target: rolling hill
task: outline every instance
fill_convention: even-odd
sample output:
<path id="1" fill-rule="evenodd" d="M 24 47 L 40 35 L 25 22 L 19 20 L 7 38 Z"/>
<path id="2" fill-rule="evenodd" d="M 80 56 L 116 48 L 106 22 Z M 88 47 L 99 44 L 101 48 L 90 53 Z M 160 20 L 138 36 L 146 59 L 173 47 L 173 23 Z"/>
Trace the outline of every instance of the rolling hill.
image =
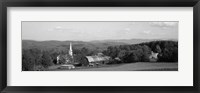
<path id="1" fill-rule="evenodd" d="M 76 41 L 40 41 L 26 40 L 22 40 L 22 47 L 23 49 L 27 49 L 36 48 L 44 50 L 54 49 L 61 50 L 69 49 L 69 46 L 70 42 L 73 44 L 73 48 L 80 49 L 84 47 L 92 50 L 96 49 L 100 49 L 103 50 L 107 48 L 109 46 L 121 45 L 125 45 L 127 43 L 113 42 L 90 42 Z"/>
<path id="2" fill-rule="evenodd" d="M 140 43 L 153 41 L 157 41 L 158 40 L 148 39 L 121 39 L 119 40 L 103 40 L 87 41 L 89 42 L 84 41 L 58 41 L 54 40 L 48 41 L 42 41 L 26 40 L 22 40 L 22 48 L 25 49 L 37 48 L 43 50 L 52 50 L 50 49 L 64 50 L 69 49 L 69 46 L 70 42 L 73 44 L 73 48 L 79 49 L 84 47 L 92 50 L 97 50 L 95 49 L 103 50 L 107 48 L 109 46 L 125 45 L 128 44 L 136 44 Z"/>

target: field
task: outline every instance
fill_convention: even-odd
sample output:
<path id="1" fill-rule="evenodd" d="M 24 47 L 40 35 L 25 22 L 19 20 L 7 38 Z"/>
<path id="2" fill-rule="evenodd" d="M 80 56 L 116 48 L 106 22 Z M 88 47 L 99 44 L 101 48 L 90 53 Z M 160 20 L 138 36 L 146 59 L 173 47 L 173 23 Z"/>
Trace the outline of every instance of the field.
<path id="1" fill-rule="evenodd" d="M 60 67 L 58 66 L 54 66 L 49 69 L 49 70 L 56 71 L 178 71 L 178 63 L 167 63 L 163 62 L 159 63 L 153 62 L 154 63 L 144 62 L 138 62 L 136 63 L 130 63 L 122 64 L 108 65 L 96 67 L 80 67 L 73 69 L 70 70 L 66 69 L 57 69 L 57 67 Z"/>

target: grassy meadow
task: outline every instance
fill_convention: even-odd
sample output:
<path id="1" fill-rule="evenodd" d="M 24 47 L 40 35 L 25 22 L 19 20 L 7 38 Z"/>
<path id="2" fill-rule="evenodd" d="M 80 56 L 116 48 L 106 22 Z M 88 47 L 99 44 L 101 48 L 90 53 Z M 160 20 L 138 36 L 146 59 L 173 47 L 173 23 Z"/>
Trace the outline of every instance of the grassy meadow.
<path id="1" fill-rule="evenodd" d="M 102 65 L 98 67 L 78 67 L 74 69 L 68 70 L 70 69 L 58 69 L 59 65 L 50 67 L 48 70 L 59 71 L 178 71 L 178 63 L 171 63 L 159 62 L 161 63 L 155 62 L 138 62 L 136 63 L 128 63 L 122 64 L 106 65 Z"/>

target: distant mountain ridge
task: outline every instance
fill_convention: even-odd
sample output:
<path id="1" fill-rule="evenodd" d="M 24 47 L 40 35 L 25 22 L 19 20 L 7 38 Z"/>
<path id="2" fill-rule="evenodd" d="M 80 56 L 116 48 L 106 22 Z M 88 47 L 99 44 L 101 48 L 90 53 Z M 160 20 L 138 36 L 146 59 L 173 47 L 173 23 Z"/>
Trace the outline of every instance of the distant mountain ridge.
<path id="1" fill-rule="evenodd" d="M 101 40 L 87 41 L 58 41 L 56 40 L 42 41 L 26 40 L 22 40 L 22 48 L 25 49 L 38 48 L 44 50 L 48 49 L 52 49 L 65 50 L 69 48 L 69 46 L 70 42 L 72 43 L 73 47 L 74 48 L 75 48 L 79 49 L 84 47 L 90 49 L 95 50 L 93 49 L 98 49 L 103 50 L 107 48 L 109 46 L 123 45 L 132 44 L 137 44 L 145 42 L 156 41 L 160 40 L 158 39 L 121 39 L 117 40 Z M 175 41 L 177 40 L 173 40 L 171 41 Z"/>
<path id="2" fill-rule="evenodd" d="M 156 41 L 163 40 L 177 41 L 179 40 L 173 39 L 120 39 L 116 40 L 94 40 L 89 42 L 102 42 L 100 43 L 105 42 L 119 42 L 129 44 L 136 44 L 144 42 Z"/>

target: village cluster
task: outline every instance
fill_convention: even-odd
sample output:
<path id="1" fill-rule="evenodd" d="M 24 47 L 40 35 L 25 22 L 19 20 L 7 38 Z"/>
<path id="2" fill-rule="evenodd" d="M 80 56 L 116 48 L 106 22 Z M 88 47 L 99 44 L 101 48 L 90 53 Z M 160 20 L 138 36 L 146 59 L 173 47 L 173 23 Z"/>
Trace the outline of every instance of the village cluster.
<path id="1" fill-rule="evenodd" d="M 63 57 L 64 55 L 65 61 L 66 62 L 57 68 L 59 69 L 75 69 L 77 65 L 78 67 L 79 65 L 77 64 L 81 64 L 74 61 L 74 57 L 72 56 L 74 56 L 71 42 L 70 45 L 69 49 L 68 54 L 63 55 L 59 55 L 57 57 L 57 64 L 60 64 L 61 58 L 61 56 Z M 89 56 L 85 56 L 85 58 L 89 64 L 88 63 L 88 67 L 98 67 L 100 65 L 109 63 L 109 60 L 112 58 L 109 56 L 107 56 L 102 53 L 98 53 L 95 55 Z M 157 57 L 159 53 L 154 53 L 152 50 L 151 52 L 151 56 L 150 54 L 149 58 L 151 62 L 156 62 L 158 58 L 159 57 Z M 117 61 L 118 61 L 122 60 L 121 59 L 117 57 L 115 58 L 113 59 Z"/>

